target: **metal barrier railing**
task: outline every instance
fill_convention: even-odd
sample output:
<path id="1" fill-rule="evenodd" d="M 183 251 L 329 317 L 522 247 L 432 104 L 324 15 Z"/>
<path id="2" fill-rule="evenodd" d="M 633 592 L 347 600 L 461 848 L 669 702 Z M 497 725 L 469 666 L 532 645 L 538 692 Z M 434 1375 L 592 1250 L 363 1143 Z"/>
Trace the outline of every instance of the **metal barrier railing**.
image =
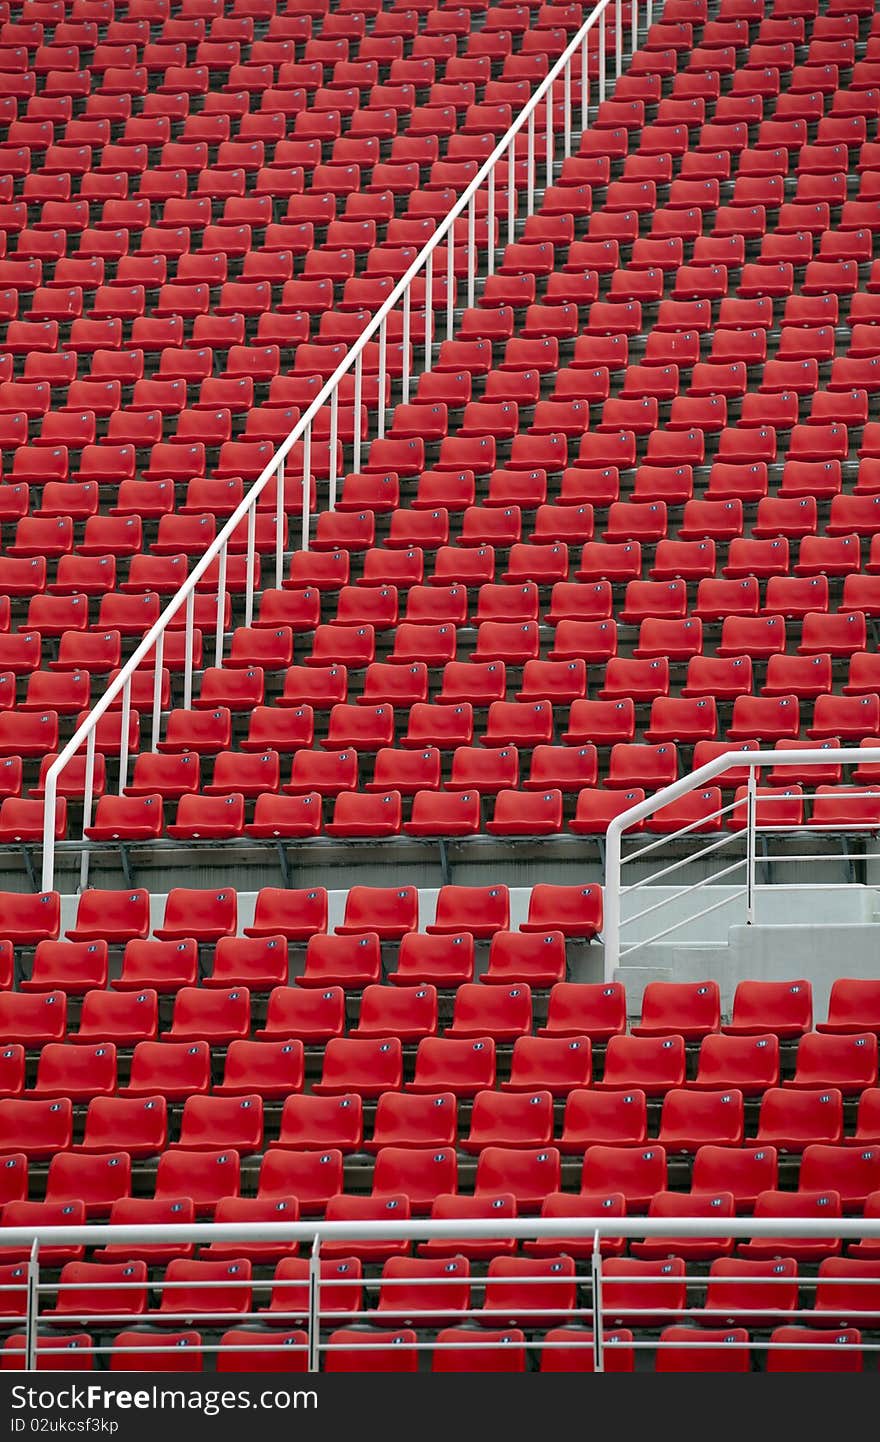
<path id="1" fill-rule="evenodd" d="M 621 961 L 667 937 L 677 935 L 713 911 L 740 903 L 741 920 L 750 925 L 756 921 L 756 897 L 762 888 L 756 880 L 758 838 L 773 836 L 870 835 L 880 832 L 880 791 L 876 788 L 846 788 L 846 801 L 872 800 L 874 814 L 848 824 L 779 823 L 765 818 L 773 811 L 774 797 L 758 793 L 758 775 L 763 767 L 792 768 L 808 773 L 812 767 L 857 766 L 880 763 L 880 747 L 863 746 L 788 750 L 729 751 L 621 813 L 610 822 L 606 837 L 603 942 L 606 980 L 612 980 Z M 738 798 L 700 813 L 697 818 L 624 852 L 622 842 L 627 833 L 634 840 L 633 827 L 650 820 L 661 808 L 707 788 L 724 773 L 734 770 L 747 775 Z M 697 909 L 678 916 L 647 936 L 624 941 L 623 932 L 649 916 L 680 908 L 684 899 L 725 882 L 724 895 Z M 742 854 L 698 880 L 675 887 L 655 901 L 651 899 L 652 888 L 684 868 L 728 849 L 741 848 Z M 624 885 L 624 868 L 665 851 L 681 851 L 681 842 L 703 841 L 702 828 L 707 829 L 709 839 L 635 881 Z M 840 860 L 840 853 L 799 851 L 774 855 L 772 864 Z M 820 793 L 800 790 L 800 799 L 812 800 Z M 781 801 L 786 797 L 786 788 L 780 785 L 772 790 Z M 711 829 L 714 822 L 728 829 L 719 836 Z M 638 909 L 625 911 L 625 903 L 636 901 Z"/>
<path id="2" fill-rule="evenodd" d="M 534 214 L 538 169 L 543 163 L 547 185 L 553 183 L 558 150 L 564 160 L 572 154 L 573 133 L 587 129 L 591 104 L 604 101 L 608 86 L 622 74 L 624 60 L 625 26 L 623 0 L 599 0 L 478 171 L 263 470 L 130 657 L 50 767 L 45 778 L 41 890 L 54 889 L 56 801 L 59 777 L 72 758 L 85 747 L 83 830 L 90 824 L 94 790 L 95 734 L 100 719 L 115 701 L 121 706 L 118 789 L 121 795 L 127 782 L 133 675 L 141 670 L 152 672 L 151 749 L 155 750 L 162 733 L 162 681 L 165 634 L 179 612 L 184 608 L 185 648 L 182 703 L 188 709 L 193 695 L 194 596 L 212 566 L 216 572 L 204 586 L 216 595 L 214 664 L 222 664 L 227 570 L 231 540 L 245 530 L 244 624 L 252 624 L 255 592 L 257 503 L 271 482 L 275 482 L 274 585 L 281 588 L 285 566 L 286 479 L 288 472 L 301 475 L 301 548 L 309 549 L 312 490 L 318 448 L 325 448 L 321 473 L 327 477 L 327 508 L 333 511 L 346 446 L 355 472 L 360 470 L 363 443 L 364 383 L 368 358 L 377 378 L 376 437 L 384 437 L 386 385 L 398 368 L 389 357 L 389 321 L 396 312 L 400 317 L 399 373 L 403 403 L 408 401 L 414 373 L 414 347 L 422 343 L 424 371 L 431 370 L 436 280 L 445 274 L 445 336 L 453 337 L 458 286 L 455 261 L 460 230 L 464 232 L 466 306 L 474 306 L 477 278 L 493 274 L 498 227 L 513 241 L 519 219 Z M 636 50 L 640 21 L 640 0 L 628 0 L 630 55 Z M 417 336 L 413 296 L 417 279 L 425 288 L 424 333 Z M 340 386 L 353 373 L 352 426 L 349 438 L 347 408 L 340 416 Z M 90 853 L 84 845 L 80 865 L 80 886 L 87 885 Z M 517 169 L 519 135 L 524 135 L 525 177 Z M 654 0 L 645 0 L 641 21 L 650 26 Z M 536 132 L 539 119 L 544 128 L 543 161 Z M 477 225 L 478 212 L 486 218 L 485 245 Z"/>
<path id="3" fill-rule="evenodd" d="M 610 1304 L 603 1289 L 626 1279 L 606 1265 L 604 1245 L 627 1239 L 669 1239 L 671 1257 L 685 1240 L 777 1239 L 794 1252 L 800 1240 L 880 1240 L 880 1217 L 770 1218 L 735 1216 L 661 1218 L 629 1215 L 608 1217 L 429 1220 L 273 1223 L 197 1223 L 156 1226 L 86 1225 L 40 1228 L 0 1227 L 0 1259 L 5 1248 L 30 1249 L 24 1279 L 3 1285 L 2 1293 L 24 1293 L 24 1306 L 16 1315 L 5 1305 L 0 1331 L 24 1332 L 24 1368 L 36 1370 L 42 1323 L 67 1330 L 87 1326 L 100 1333 L 153 1325 L 203 1326 L 210 1333 L 249 1323 L 293 1324 L 302 1335 L 275 1342 L 263 1332 L 259 1341 L 261 1351 L 305 1355 L 305 1371 L 316 1372 L 333 1351 L 345 1350 L 347 1339 L 333 1340 L 334 1329 L 373 1323 L 411 1333 L 394 1344 L 409 1352 L 434 1354 L 455 1345 L 442 1334 L 446 1324 L 495 1323 L 503 1331 L 517 1329 L 519 1344 L 539 1353 L 562 1346 L 592 1353 L 592 1370 L 605 1371 L 605 1352 L 619 1347 L 633 1351 L 709 1350 L 720 1347 L 764 1353 L 777 1349 L 798 1350 L 814 1345 L 796 1338 L 774 1339 L 771 1329 L 778 1324 L 826 1322 L 831 1330 L 863 1326 L 872 1334 L 880 1330 L 879 1277 L 865 1274 L 828 1277 L 796 1268 L 753 1276 L 695 1272 L 684 1263 L 663 1271 L 667 1253 L 657 1260 L 657 1270 L 632 1277 L 639 1288 L 722 1289 L 756 1283 L 763 1291 L 759 1307 L 749 1307 L 736 1298 L 728 1312 L 685 1302 Z M 476 1274 L 467 1269 L 455 1276 L 418 1277 L 418 1289 L 437 1289 L 438 1306 L 415 1309 L 403 1303 L 404 1321 L 391 1309 L 333 1307 L 328 1299 L 336 1288 L 386 1291 L 413 1284 L 410 1277 L 322 1276 L 323 1243 L 427 1241 L 487 1243 L 493 1240 L 559 1240 L 559 1259 L 573 1243 L 579 1262 L 559 1273 Z M 40 1247 L 211 1243 L 246 1246 L 269 1241 L 300 1244 L 308 1253 L 307 1276 L 294 1279 L 253 1277 L 177 1281 L 160 1279 L 44 1281 Z M 181 1289 L 247 1291 L 247 1308 L 198 1311 L 67 1311 L 57 1318 L 40 1310 L 41 1298 L 56 1298 L 66 1287 L 83 1295 L 132 1290 L 166 1293 Z M 836 1284 L 849 1294 L 840 1309 L 821 1310 L 791 1304 L 768 1306 L 764 1289 L 807 1289 Z M 171 1353 L 159 1329 L 134 1348 L 107 1338 L 78 1348 L 94 1357 Z M 472 1305 L 472 1294 L 488 1287 L 545 1288 L 530 1304 L 521 1293 L 510 1309 Z M 721 1341 L 645 1335 L 671 1324 L 714 1324 L 734 1333 Z M 306 1301 L 290 1310 L 255 1308 L 253 1295 L 282 1292 L 285 1287 L 306 1291 Z M 198 1352 L 218 1358 L 241 1345 L 198 1335 Z M 466 1285 L 468 1305 L 442 1306 L 442 1288 Z M 858 1335 L 858 1348 L 865 1353 L 880 1352 L 880 1341 Z M 852 1307 L 850 1289 L 872 1288 L 863 1307 Z M 545 1289 L 568 1288 L 569 1300 L 554 1306 Z M 553 1336 L 556 1324 L 583 1329 L 583 1335 Z M 387 1349 L 388 1341 L 357 1341 L 364 1349 Z M 751 1321 L 759 1336 L 742 1332 Z M 468 1346 L 498 1346 L 489 1339 Z M 583 1298 L 569 1305 L 572 1290 Z M 854 1342 L 849 1332 L 838 1340 Z M 640 1334 L 626 1330 L 630 1321 Z"/>

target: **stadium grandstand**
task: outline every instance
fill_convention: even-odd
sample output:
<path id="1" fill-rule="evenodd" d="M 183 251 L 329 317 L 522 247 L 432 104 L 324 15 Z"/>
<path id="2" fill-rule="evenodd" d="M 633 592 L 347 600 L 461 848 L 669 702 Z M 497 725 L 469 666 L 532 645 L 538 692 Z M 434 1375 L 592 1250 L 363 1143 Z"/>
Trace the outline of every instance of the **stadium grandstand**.
<path id="1" fill-rule="evenodd" d="M 863 0 L 91 0 L 0 1 L 0 1369 L 163 1372 L 876 1372 L 880 1347 L 880 653 L 880 12 Z"/>

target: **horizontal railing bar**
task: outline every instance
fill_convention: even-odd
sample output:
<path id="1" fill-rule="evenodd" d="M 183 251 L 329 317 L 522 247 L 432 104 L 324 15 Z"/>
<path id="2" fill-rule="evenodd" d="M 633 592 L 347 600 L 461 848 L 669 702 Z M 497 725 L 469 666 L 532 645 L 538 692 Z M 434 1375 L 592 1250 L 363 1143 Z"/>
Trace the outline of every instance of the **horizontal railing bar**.
<path id="1" fill-rule="evenodd" d="M 417 1218 L 382 1221 L 335 1221 L 271 1223 L 273 1241 L 313 1241 L 442 1240 L 497 1238 L 622 1237 L 704 1237 L 783 1237 L 880 1238 L 880 1218 L 851 1217 L 819 1218 L 758 1218 L 754 1217 L 652 1218 L 647 1216 L 599 1217 L 585 1216 L 558 1218 L 521 1217 L 510 1219 L 475 1218 L 448 1220 Z M 110 1244 L 212 1242 L 265 1244 L 266 1226 L 255 1223 L 201 1223 L 103 1225 L 96 1223 L 50 1227 L 7 1226 L 0 1228 L 0 1248 L 30 1247 L 35 1239 L 43 1246 Z"/>

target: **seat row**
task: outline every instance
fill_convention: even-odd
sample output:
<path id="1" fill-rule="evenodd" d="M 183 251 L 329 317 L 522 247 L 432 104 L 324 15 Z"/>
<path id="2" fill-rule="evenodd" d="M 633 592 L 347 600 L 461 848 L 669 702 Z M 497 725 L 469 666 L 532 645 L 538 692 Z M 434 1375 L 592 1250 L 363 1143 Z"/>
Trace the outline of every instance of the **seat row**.
<path id="1" fill-rule="evenodd" d="M 594 1205 L 621 1217 L 625 1212 L 670 1217 L 729 1216 L 734 1234 L 736 1213 L 804 1222 L 803 1236 L 753 1239 L 751 1256 L 789 1254 L 806 1259 L 841 1254 L 841 1238 L 808 1233 L 807 1221 L 852 1214 L 876 1216 L 878 1148 L 868 1149 L 866 1161 L 858 1149 L 812 1142 L 804 1151 L 797 1191 L 777 1189 L 778 1150 L 770 1144 L 740 1148 L 703 1143 L 694 1153 L 690 1193 L 668 1192 L 670 1155 L 658 1141 L 639 1147 L 591 1145 L 574 1160 L 576 1189 L 562 1192 L 561 1154 L 555 1145 L 534 1149 L 487 1146 L 476 1154 L 472 1194 L 460 1193 L 457 1149 L 380 1147 L 364 1181 L 371 1184 L 370 1194 L 343 1192 L 343 1153 L 337 1148 L 306 1151 L 271 1145 L 250 1168 L 237 1149 L 202 1151 L 172 1146 L 161 1153 L 154 1168 L 138 1167 L 139 1195 L 132 1196 L 133 1157 L 126 1150 L 92 1155 L 71 1150 L 54 1154 L 49 1165 L 45 1196 L 40 1201 L 21 1197 L 28 1174 L 24 1153 L 9 1153 L 12 1198 L 2 1203 L 2 1226 L 34 1227 L 83 1224 L 87 1218 L 137 1221 L 182 1220 L 188 1205 L 190 1217 L 262 1222 L 325 1215 L 327 1220 L 383 1221 L 389 1213 L 440 1218 L 490 1216 L 500 1194 L 524 1214 L 560 1217 L 591 1217 Z M 675 1246 L 698 1257 L 730 1253 L 731 1241 L 713 1236 L 678 1240 Z M 493 1255 L 516 1244 L 485 1238 L 439 1242 L 431 1249 L 476 1250 L 476 1255 Z M 410 1249 L 407 1241 L 340 1242 L 341 1249 L 381 1256 Z M 48 1267 L 85 1255 L 83 1245 L 49 1241 L 43 1260 Z M 279 1245 L 264 1235 L 254 1243 L 257 1255 L 275 1256 Z M 112 1250 L 115 1256 L 140 1255 L 146 1243 L 123 1242 Z M 179 1243 L 148 1247 L 150 1258 L 178 1254 Z M 582 1234 L 564 1246 L 589 1255 L 591 1240 Z M 26 1259 L 30 1247 L 11 1243 L 5 1249 L 12 1260 Z M 257 1184 L 256 1197 L 243 1195 L 244 1167 Z M 562 1245 L 557 1237 L 535 1244 L 554 1254 Z M 247 1244 L 237 1242 L 224 1249 L 238 1255 Z M 154 1192 L 149 1200 L 141 1192 L 148 1177 Z"/>
<path id="2" fill-rule="evenodd" d="M 816 1330 L 792 1325 L 772 1330 L 764 1368 L 769 1372 L 861 1372 L 865 1366 L 858 1328 Z M 487 1332 L 465 1327 L 448 1327 L 438 1331 L 429 1366 L 434 1373 L 521 1373 L 527 1371 L 527 1338 L 520 1328 Z M 657 1372 L 744 1372 L 752 1370 L 747 1329 L 700 1330 L 684 1326 L 669 1326 L 661 1332 L 654 1365 Z M 417 1334 L 411 1329 L 374 1332 L 352 1327 L 335 1329 L 327 1338 L 322 1369 L 327 1372 L 418 1372 Z M 108 1371 L 130 1371 L 135 1361 L 139 1371 L 201 1372 L 216 1348 L 204 1345 L 201 1333 L 193 1331 L 159 1335 L 150 1332 L 119 1331 L 109 1352 Z M 270 1333 L 251 1328 L 232 1328 L 221 1336 L 214 1369 L 218 1372 L 305 1372 L 307 1368 L 307 1332 Z M 541 1372 L 595 1372 L 592 1332 L 580 1327 L 558 1327 L 546 1332 L 541 1340 L 538 1368 Z M 64 1338 L 40 1335 L 37 1344 L 37 1369 L 91 1371 L 98 1355 L 91 1334 L 80 1333 Z M 633 1331 L 620 1328 L 603 1334 L 605 1372 L 634 1372 Z M 4 1344 L 0 1368 L 10 1370 L 24 1368 L 25 1334 L 15 1333 Z M 730 1343 L 729 1353 L 718 1345 Z M 765 1355 L 759 1346 L 754 1356 Z"/>
<path id="3" fill-rule="evenodd" d="M 239 932 L 238 895 L 234 887 L 204 890 L 180 887 L 168 892 L 161 925 L 152 927 L 150 893 L 140 887 L 124 891 L 89 888 L 78 896 L 75 924 L 64 932 L 69 940 L 82 942 L 105 941 L 112 945 L 152 936 L 161 941 L 184 941 L 191 936 L 205 945 Z M 433 921 L 424 929 L 428 936 L 448 936 L 466 932 L 476 939 L 490 939 L 495 932 L 510 930 L 511 905 L 510 888 L 504 883 L 480 887 L 445 886 L 439 891 Z M 403 885 L 388 887 L 351 887 L 346 894 L 344 918 L 334 929 L 337 935 L 354 935 L 375 930 L 383 941 L 399 941 L 420 928 L 420 900 L 418 887 Z M 248 937 L 284 936 L 290 941 L 304 941 L 328 930 L 329 898 L 325 887 L 290 889 L 266 887 L 258 891 L 252 924 L 241 930 Z M 568 937 L 589 940 L 602 928 L 601 888 L 596 885 L 567 887 L 540 882 L 531 888 L 528 916 L 519 929 L 524 932 L 558 929 Z M 61 930 L 61 894 L 2 892 L 2 915 L 5 934 L 18 945 L 35 945 L 42 940 L 57 940 Z"/>
<path id="4" fill-rule="evenodd" d="M 107 795 L 98 801 L 94 821 L 84 829 L 87 837 L 96 842 L 145 842 L 165 837 L 186 841 L 233 840 L 243 837 L 268 840 L 307 839 L 322 835 L 350 840 L 407 836 L 430 838 L 462 837 L 485 832 L 495 836 L 532 838 L 564 833 L 563 794 L 557 787 L 541 793 L 503 789 L 498 792 L 492 819 L 483 824 L 479 791 L 415 792 L 410 820 L 404 820 L 400 791 L 372 795 L 346 791 L 336 800 L 331 820 L 322 825 L 321 793 L 285 798 L 263 793 L 257 800 L 253 822 L 245 823 L 245 796 L 240 792 L 217 797 L 187 796 L 180 800 L 175 821 L 166 823 L 162 795 L 155 793 L 132 801 Z M 763 790 L 758 799 L 756 821 L 761 829 L 814 827 L 819 829 L 875 832 L 880 830 L 880 788 L 819 787 L 807 818 L 802 787 Z M 722 792 L 713 786 L 659 809 L 640 829 L 657 833 L 721 831 Z M 644 788 L 608 791 L 582 787 L 568 829 L 575 834 L 602 836 L 613 818 L 647 796 Z M 0 841 L 40 843 L 44 835 L 42 802 L 6 800 L 0 809 Z M 747 825 L 747 788 L 740 787 L 726 826 L 737 832 Z M 56 821 L 56 840 L 66 836 L 66 815 L 61 800 Z"/>
<path id="5" fill-rule="evenodd" d="M 795 1077 L 793 1085 L 765 1087 L 746 1074 L 743 1087 L 711 1088 L 699 1074 L 694 1085 L 664 1088 L 658 1132 L 648 1137 L 648 1096 L 657 1099 L 657 1085 L 626 1089 L 591 1082 L 588 1069 L 581 1067 L 577 1083 L 549 1074 L 542 1089 L 527 1090 L 514 1062 L 511 1079 L 499 1090 L 430 1091 L 418 1084 L 409 1092 L 391 1089 L 379 1095 L 365 1085 L 349 1093 L 325 1079 L 303 1096 L 303 1049 L 291 1041 L 275 1049 L 277 1062 L 263 1091 L 246 1092 L 232 1065 L 226 1068 L 231 1078 L 207 1097 L 184 1085 L 179 1069 L 166 1092 L 160 1092 L 161 1062 L 143 1082 L 144 1058 L 136 1059 L 130 1083 L 113 1096 L 113 1077 L 100 1089 L 41 1085 L 0 1102 L 0 1134 L 4 1147 L 22 1149 L 33 1161 L 45 1158 L 49 1145 L 95 1156 L 102 1152 L 154 1158 L 169 1146 L 168 1102 L 183 1102 L 181 1120 L 171 1147 L 210 1153 L 225 1145 L 243 1156 L 262 1152 L 268 1144 L 306 1152 L 322 1143 L 347 1154 L 393 1147 L 452 1147 L 477 1157 L 487 1146 L 531 1150 L 555 1146 L 562 1156 L 580 1156 L 597 1145 L 631 1149 L 658 1144 L 660 1160 L 691 1156 L 704 1147 L 768 1147 L 787 1153 L 805 1152 L 814 1146 L 862 1148 L 839 1166 L 859 1167 L 863 1181 L 879 1181 L 880 1093 L 876 1085 L 808 1087 Z M 73 1108 L 89 1102 L 82 1141 L 73 1144 Z M 844 1134 L 844 1092 L 858 1102 L 854 1131 Z M 745 1099 L 756 1098 L 757 1134 L 745 1137 Z M 377 1101 L 372 1137 L 364 1142 L 364 1104 Z M 283 1100 L 278 1131 L 263 1106 Z M 554 1118 L 554 1096 L 566 1098 L 560 1131 Z M 460 1134 L 458 1100 L 473 1099 L 467 1123 L 462 1105 Z M 29 1127 L 24 1143 L 15 1136 L 15 1126 Z M 569 1044 L 587 1050 L 583 1038 Z"/>

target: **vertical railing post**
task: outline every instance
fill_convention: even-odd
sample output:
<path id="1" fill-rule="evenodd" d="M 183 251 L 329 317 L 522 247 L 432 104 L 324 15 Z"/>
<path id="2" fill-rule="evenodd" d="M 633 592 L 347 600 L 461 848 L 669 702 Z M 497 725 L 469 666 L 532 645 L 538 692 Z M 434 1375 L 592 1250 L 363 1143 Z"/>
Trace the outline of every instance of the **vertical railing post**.
<path id="1" fill-rule="evenodd" d="M 363 350 L 361 350 L 355 360 L 353 410 L 356 417 L 359 413 L 362 401 L 363 361 Z M 361 439 L 360 428 L 356 423 L 353 428 L 353 470 L 356 474 L 361 469 Z"/>
<path id="2" fill-rule="evenodd" d="M 184 686 L 183 707 L 187 710 L 191 709 L 193 684 L 193 651 L 194 591 L 191 587 L 187 595 L 185 605 L 185 646 L 184 669 Z"/>
<path id="3" fill-rule="evenodd" d="M 165 632 L 161 631 L 157 638 L 154 650 L 154 676 L 151 733 L 151 751 L 156 752 L 160 737 L 161 727 L 162 692 L 162 677 L 164 662 L 164 640 Z"/>
<path id="4" fill-rule="evenodd" d="M 256 504 L 254 500 L 249 509 L 247 515 L 246 583 L 244 623 L 246 627 L 252 626 L 254 601 L 254 570 L 256 550 L 255 540 Z"/>
<path id="5" fill-rule="evenodd" d="M 468 203 L 467 214 L 467 304 L 468 308 L 473 308 L 475 301 L 475 288 L 477 261 L 476 246 L 476 234 L 475 195 L 472 195 Z"/>
<path id="6" fill-rule="evenodd" d="M 338 384 L 332 390 L 330 400 L 330 430 L 329 453 L 329 483 L 328 508 L 331 512 L 335 510 L 337 499 L 338 475 L 337 453 L 338 449 L 338 407 L 339 389 Z"/>
<path id="7" fill-rule="evenodd" d="M 615 70 L 616 78 L 620 79 L 623 69 L 623 27 L 622 0 L 615 0 Z"/>
<path id="8" fill-rule="evenodd" d="M 446 340 L 452 339 L 454 327 L 454 311 L 456 296 L 456 292 L 454 268 L 454 224 L 449 227 L 447 235 L 447 295 L 446 318 Z"/>
<path id="9" fill-rule="evenodd" d="M 385 437 L 385 404 L 384 400 L 387 362 L 387 316 L 381 323 L 379 328 L 378 353 L 378 394 L 377 417 L 377 436 L 380 440 Z M 355 416 L 355 425 L 359 424 L 359 418 Z"/>
<path id="10" fill-rule="evenodd" d="M 564 158 L 568 159 L 571 155 L 572 141 L 572 119 L 571 58 L 569 58 L 565 65 L 563 73 L 563 108 L 564 130 Z"/>
<path id="11" fill-rule="evenodd" d="M 57 802 L 57 777 L 50 766 L 45 785 L 41 887 L 44 893 L 53 890 L 54 878 L 55 831 Z"/>
<path id="12" fill-rule="evenodd" d="M 34 1238 L 29 1257 L 27 1271 L 26 1316 L 25 1359 L 25 1370 L 32 1372 L 37 1371 L 37 1342 L 39 1307 L 39 1239 Z"/>
<path id="13" fill-rule="evenodd" d="M 225 542 L 218 555 L 218 581 L 215 628 L 214 663 L 215 667 L 222 667 L 225 637 L 225 603 L 227 579 L 227 564 L 228 548 Z M 280 587 L 280 579 L 275 582 Z"/>
<path id="14" fill-rule="evenodd" d="M 598 61 L 598 100 L 600 105 L 604 100 L 606 91 L 606 10 L 602 10 L 599 20 Z"/>
<path id="15" fill-rule="evenodd" d="M 632 5 L 631 20 L 631 55 L 635 54 L 638 47 L 638 0 L 631 0 Z"/>
<path id="16" fill-rule="evenodd" d="M 308 1292 L 308 1372 L 319 1372 L 320 1308 L 320 1235 L 316 1233 L 313 1242 L 309 1260 Z"/>
<path id="17" fill-rule="evenodd" d="M 589 124 L 589 100 L 590 96 L 589 73 L 589 31 L 582 42 L 581 53 L 581 121 L 580 129 L 582 134 L 587 131 Z"/>
<path id="18" fill-rule="evenodd" d="M 496 167 L 491 166 L 487 179 L 487 276 L 493 276 L 495 269 L 495 240 L 496 206 L 495 179 Z"/>
<path id="19" fill-rule="evenodd" d="M 302 495 L 301 499 L 302 515 L 301 548 L 306 552 L 309 547 L 310 525 L 311 470 L 311 450 L 312 426 L 311 421 L 303 433 L 303 454 Z M 355 414 L 359 415 L 360 405 L 357 404 Z M 360 429 L 356 421 L 356 434 L 359 435 Z"/>
<path id="20" fill-rule="evenodd" d="M 750 765 L 747 788 L 746 865 L 746 925 L 752 925 L 755 919 L 755 867 L 756 845 L 756 811 L 757 791 L 756 768 Z"/>
<path id="21" fill-rule="evenodd" d="M 553 107 L 553 87 L 551 84 L 545 97 L 546 111 L 546 165 L 545 188 L 551 187 L 554 179 L 554 165 L 555 147 Z"/>
<path id="22" fill-rule="evenodd" d="M 533 109 L 528 116 L 527 127 L 527 207 L 526 211 L 527 217 L 532 215 L 534 210 L 535 176 L 535 113 Z"/>
<path id="23" fill-rule="evenodd" d="M 508 210 L 507 243 L 509 244 L 515 239 L 516 217 L 518 205 L 518 198 L 516 188 L 516 168 L 515 145 L 511 140 L 508 145 Z"/>
<path id="24" fill-rule="evenodd" d="M 85 890 L 88 884 L 90 861 L 90 854 L 87 843 L 86 829 L 91 824 L 94 789 L 94 773 L 96 738 L 95 726 L 92 726 L 88 734 L 86 745 L 86 758 L 84 784 L 82 825 L 82 847 L 80 861 L 80 891 Z M 54 820 L 54 807 L 57 803 L 53 796 L 53 822 Z"/>
<path id="25" fill-rule="evenodd" d="M 401 383 L 402 403 L 409 404 L 410 390 L 410 377 L 411 363 L 410 352 L 411 298 L 412 286 L 411 281 L 406 287 L 402 299 L 402 379 Z M 433 299 L 426 289 L 425 296 L 426 310 L 432 310 Z M 385 401 L 384 392 L 380 392 L 380 406 L 384 407 Z"/>
<path id="26" fill-rule="evenodd" d="M 607 830 L 604 897 L 604 914 L 602 934 L 604 949 L 604 974 L 606 982 L 614 981 L 614 972 L 619 963 L 621 895 L 620 889 L 621 851 L 621 833 L 613 819 Z"/>
<path id="27" fill-rule="evenodd" d="M 284 568 L 284 524 L 286 503 L 285 490 L 285 458 L 279 461 L 275 477 L 276 485 L 275 534 L 275 589 L 280 589 L 282 585 Z"/>
<path id="28" fill-rule="evenodd" d="M 425 290 L 426 294 L 425 313 L 424 346 L 423 368 L 424 372 L 430 372 L 432 365 L 433 327 L 433 262 L 434 252 L 430 251 L 426 259 L 425 268 Z"/>
<path id="29" fill-rule="evenodd" d="M 131 715 L 131 676 L 123 684 L 122 695 L 119 759 L 118 795 L 123 796 L 127 780 L 129 749 L 129 734 Z"/>
<path id="30" fill-rule="evenodd" d="M 593 1303 L 593 1363 L 595 1372 L 604 1372 L 604 1350 L 602 1300 L 602 1264 L 599 1232 L 595 1232 L 591 1260 L 592 1297 Z"/>

